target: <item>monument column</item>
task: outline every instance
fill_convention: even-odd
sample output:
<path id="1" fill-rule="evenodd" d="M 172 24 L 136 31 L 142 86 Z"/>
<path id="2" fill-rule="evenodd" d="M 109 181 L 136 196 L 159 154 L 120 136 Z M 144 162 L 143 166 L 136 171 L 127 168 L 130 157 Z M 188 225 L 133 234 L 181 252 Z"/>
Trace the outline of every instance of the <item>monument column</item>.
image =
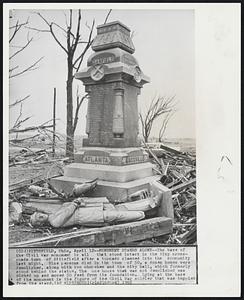
<path id="1" fill-rule="evenodd" d="M 86 133 L 88 136 L 89 138 L 90 128 L 90 105 L 91 107 L 90 99 L 90 95 L 88 92 L 87 97 L 87 102 L 88 100 L 87 108 L 86 123 Z"/>
<path id="2" fill-rule="evenodd" d="M 124 132 L 124 101 L 123 99 L 124 93 L 123 89 L 115 89 L 114 109 L 113 114 L 113 130 L 112 128 L 114 138 L 123 138 Z"/>

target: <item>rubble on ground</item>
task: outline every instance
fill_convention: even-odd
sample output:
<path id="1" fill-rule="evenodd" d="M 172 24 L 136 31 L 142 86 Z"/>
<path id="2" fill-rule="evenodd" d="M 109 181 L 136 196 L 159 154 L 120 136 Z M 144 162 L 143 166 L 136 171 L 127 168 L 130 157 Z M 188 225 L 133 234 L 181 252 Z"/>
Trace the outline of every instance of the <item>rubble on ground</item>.
<path id="1" fill-rule="evenodd" d="M 173 233 L 168 236 L 163 236 L 159 238 L 155 238 L 155 243 L 172 244 L 195 244 L 197 239 L 196 234 L 197 230 L 196 229 L 196 159 L 194 154 L 186 152 L 182 152 L 160 144 L 160 148 L 151 149 L 147 146 L 146 148 L 156 167 L 155 168 L 157 173 L 162 175 L 160 182 L 172 190 L 172 197 L 174 209 L 174 218 Z"/>
<path id="2" fill-rule="evenodd" d="M 156 245 L 161 244 L 192 244 L 196 243 L 196 162 L 195 155 L 186 152 L 182 152 L 171 148 L 162 146 L 157 149 L 152 149 L 146 146 L 148 152 L 152 161 L 155 165 L 155 172 L 161 176 L 160 182 L 171 190 L 174 209 L 174 218 L 173 233 L 168 235 L 153 238 L 141 242 L 137 242 L 137 245 L 148 243 Z M 84 195 L 90 187 L 95 188 L 96 184 L 96 180 L 85 185 L 75 185 L 71 195 L 67 195 L 62 191 L 57 191 L 50 183 L 49 179 L 60 175 L 60 173 L 49 177 L 47 172 L 46 179 L 42 176 L 37 176 L 30 179 L 23 179 L 9 186 L 9 229 L 9 235 L 16 241 L 36 237 L 48 236 L 78 229 L 75 227 L 68 229 L 59 229 L 46 226 L 42 228 L 33 228 L 30 223 L 30 217 L 35 211 L 32 207 L 23 205 L 29 199 L 42 199 L 47 198 L 51 201 L 59 200 L 63 201 L 70 201 L 76 197 Z M 44 150 L 31 153 L 28 151 L 21 151 L 10 158 L 10 166 L 14 167 L 18 164 L 41 163 L 49 162 L 52 167 L 57 161 L 66 163 L 67 158 L 53 158 L 49 152 Z M 128 201 L 134 201 L 133 195 Z M 145 190 L 141 194 L 147 194 Z"/>

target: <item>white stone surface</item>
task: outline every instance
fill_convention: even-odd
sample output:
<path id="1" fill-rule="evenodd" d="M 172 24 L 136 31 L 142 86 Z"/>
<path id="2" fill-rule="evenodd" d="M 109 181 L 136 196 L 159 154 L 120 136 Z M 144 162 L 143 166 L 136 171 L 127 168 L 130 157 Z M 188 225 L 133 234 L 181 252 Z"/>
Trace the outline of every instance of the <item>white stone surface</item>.
<path id="1" fill-rule="evenodd" d="M 70 177 L 74 177 L 92 179 L 98 178 L 98 179 L 107 181 L 112 182 L 126 182 L 134 180 L 139 179 L 153 175 L 152 164 L 148 162 L 144 163 L 131 165 L 121 166 L 104 165 L 94 164 L 74 163 L 69 165 L 65 167 L 64 172 L 64 176 Z"/>

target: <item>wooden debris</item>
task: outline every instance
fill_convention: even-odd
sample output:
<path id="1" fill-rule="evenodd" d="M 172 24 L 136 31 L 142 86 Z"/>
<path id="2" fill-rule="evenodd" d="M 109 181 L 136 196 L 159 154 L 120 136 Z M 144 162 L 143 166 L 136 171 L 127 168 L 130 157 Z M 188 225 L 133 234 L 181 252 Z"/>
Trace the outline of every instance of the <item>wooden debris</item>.
<path id="1" fill-rule="evenodd" d="M 161 144 L 156 144 L 154 148 L 150 148 L 149 154 L 155 164 L 156 173 L 161 175 L 160 182 L 171 190 L 174 209 L 174 219 L 175 223 L 173 227 L 173 233 L 168 237 L 160 238 L 160 242 L 166 244 L 192 244 L 196 242 L 196 176 L 195 163 L 196 165 L 195 155 L 177 150 Z"/>
<path id="2" fill-rule="evenodd" d="M 45 177 L 40 175 L 34 176 L 30 179 L 22 179 L 10 185 L 10 202 L 20 202 L 22 205 L 22 215 L 21 226 L 14 224 L 17 233 L 19 227 L 23 235 L 26 232 L 25 239 L 33 238 L 38 236 L 44 238 L 51 238 L 51 240 L 38 240 L 35 245 L 45 245 L 58 246 L 66 245 L 66 242 L 71 244 L 92 246 L 97 245 L 116 245 L 122 243 L 129 243 L 143 240 L 145 244 L 194 244 L 196 240 L 196 181 L 195 156 L 188 153 L 176 150 L 169 147 L 158 149 L 159 151 L 146 147 L 146 150 L 152 158 L 152 162 L 155 162 L 154 168 L 156 173 L 162 176 L 160 181 L 167 192 L 164 191 L 163 208 L 164 214 L 157 214 L 156 218 L 152 215 L 148 215 L 149 219 L 131 223 L 102 227 L 104 228 L 80 229 L 76 229 L 72 228 L 58 231 L 50 227 L 40 229 L 39 234 L 33 234 L 38 231 L 29 225 L 29 221 L 30 215 L 36 211 L 51 211 L 54 206 L 61 205 L 65 202 L 74 200 L 78 195 L 82 195 L 82 200 L 87 198 L 83 196 L 84 192 L 83 187 L 72 195 L 64 195 L 62 191 L 58 191 L 50 185 L 49 179 L 60 175 L 51 176 L 51 170 L 59 164 L 61 169 L 64 163 L 68 162 L 67 158 L 50 158 L 51 151 L 46 150 L 31 150 L 26 147 L 18 146 L 22 149 L 10 157 L 10 165 L 14 166 L 19 163 L 25 168 L 34 168 L 46 163 L 50 163 L 51 167 Z M 172 220 L 174 220 L 173 232 L 165 230 L 155 221 L 159 216 L 170 218 L 172 231 Z M 40 193 L 33 196 L 28 189 L 29 185 L 39 186 Z M 95 200 L 87 199 L 88 205 L 98 205 L 95 203 L 107 203 L 108 199 Z M 136 194 L 129 201 L 133 201 L 141 196 Z M 49 189 L 51 192 L 50 194 L 42 192 Z M 93 183 L 88 181 L 88 185 Z M 140 226 L 135 224 L 140 222 Z M 174 208 L 172 208 L 172 199 Z M 170 204 L 168 208 L 164 207 Z M 46 237 L 47 233 L 50 237 Z M 161 231 L 157 229 L 160 227 Z"/>
<path id="3" fill-rule="evenodd" d="M 171 188 L 171 190 L 172 192 L 176 192 L 177 190 L 177 192 L 190 186 L 195 184 L 196 182 L 196 178 L 192 179 L 181 184 L 175 186 Z"/>

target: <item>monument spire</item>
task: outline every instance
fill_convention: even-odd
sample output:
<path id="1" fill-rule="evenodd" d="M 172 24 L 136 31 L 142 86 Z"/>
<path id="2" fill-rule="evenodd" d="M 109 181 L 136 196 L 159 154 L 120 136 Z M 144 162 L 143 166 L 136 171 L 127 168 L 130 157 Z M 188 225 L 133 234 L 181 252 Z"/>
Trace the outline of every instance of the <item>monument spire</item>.
<path id="1" fill-rule="evenodd" d="M 77 73 L 75 77 L 83 82 L 89 95 L 89 109 L 87 115 L 88 138 L 84 140 L 83 146 L 110 147 L 139 147 L 138 134 L 138 111 L 137 98 L 143 85 L 150 80 L 142 71 L 137 61 L 133 55 L 135 48 L 130 36 L 130 29 L 119 21 L 109 23 L 97 26 L 97 35 L 93 41 L 92 48 L 95 53 L 90 56 L 87 63 L 87 68 L 81 72 Z"/>
<path id="2" fill-rule="evenodd" d="M 93 51 L 97 51 L 115 48 L 120 48 L 132 54 L 133 54 L 135 50 L 130 34 L 130 29 L 119 21 L 114 21 L 116 22 L 111 22 L 106 24 L 100 25 L 97 28 L 97 35 L 94 40 L 92 46 Z"/>

